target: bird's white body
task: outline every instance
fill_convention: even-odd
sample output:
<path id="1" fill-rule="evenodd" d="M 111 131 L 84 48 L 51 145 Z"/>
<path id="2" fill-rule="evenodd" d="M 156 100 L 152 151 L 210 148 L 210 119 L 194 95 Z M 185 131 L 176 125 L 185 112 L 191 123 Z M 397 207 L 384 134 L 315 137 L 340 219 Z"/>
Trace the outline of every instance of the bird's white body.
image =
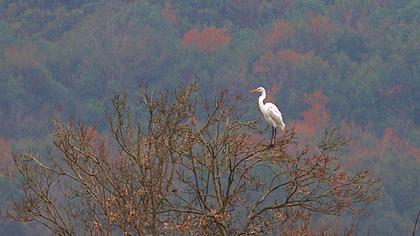
<path id="1" fill-rule="evenodd" d="M 266 92 L 264 88 L 263 87 L 259 87 L 259 88 L 253 90 L 250 92 L 260 92 L 261 94 L 258 100 L 259 107 L 264 116 L 264 117 L 267 122 L 272 128 L 272 132 L 269 146 L 270 148 L 274 147 L 276 138 L 277 128 L 279 128 L 283 131 L 285 129 L 285 125 L 282 118 L 282 115 L 277 106 L 272 103 L 265 103 L 264 105 L 264 101 L 266 97 Z"/>
<path id="2" fill-rule="evenodd" d="M 268 124 L 275 128 L 279 128 L 283 131 L 285 129 L 285 125 L 282 118 L 282 115 L 277 106 L 272 103 L 268 103 L 270 102 L 264 104 L 264 101 L 266 97 L 266 93 L 264 88 L 261 87 L 257 89 L 257 91 L 262 93 L 260 97 L 259 98 L 259 107 L 264 116 L 264 117 Z"/>

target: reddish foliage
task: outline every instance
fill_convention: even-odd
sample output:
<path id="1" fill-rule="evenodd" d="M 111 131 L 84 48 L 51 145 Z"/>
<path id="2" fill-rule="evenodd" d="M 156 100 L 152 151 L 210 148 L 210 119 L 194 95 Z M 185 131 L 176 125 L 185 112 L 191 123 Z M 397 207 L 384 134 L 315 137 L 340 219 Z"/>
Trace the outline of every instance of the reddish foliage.
<path id="1" fill-rule="evenodd" d="M 199 36 L 200 34 L 196 28 L 194 28 L 192 29 L 186 33 L 185 34 L 183 37 L 182 42 L 185 45 L 191 45 L 195 43 L 199 40 Z"/>
<path id="2" fill-rule="evenodd" d="M 272 45 L 289 37 L 293 34 L 292 28 L 289 22 L 287 21 L 277 20 L 274 25 L 273 27 L 273 31 L 269 32 L 266 36 L 266 42 L 270 45 Z"/>
<path id="3" fill-rule="evenodd" d="M 219 49 L 229 44 L 231 38 L 229 34 L 225 28 L 205 27 L 201 33 L 195 28 L 186 33 L 182 39 L 182 43 L 187 46 L 193 46 L 198 48 L 208 53 L 213 53 Z"/>
<path id="4" fill-rule="evenodd" d="M 392 128 L 386 128 L 384 131 L 384 132 L 381 144 L 382 146 L 386 146 L 390 144 L 395 144 L 399 143 L 399 138 L 395 136 L 394 132 L 393 132 Z"/>
<path id="5" fill-rule="evenodd" d="M 34 67 L 45 62 L 47 56 L 43 54 L 39 51 L 37 46 L 29 43 L 30 44 L 24 44 L 24 45 L 20 47 L 12 46 L 8 48 L 4 49 L 4 51 L 3 52 L 7 62 L 13 65 L 21 67 Z"/>
<path id="6" fill-rule="evenodd" d="M 325 17 L 315 16 L 310 19 L 309 26 L 309 31 L 312 39 L 315 43 L 319 44 L 325 41 L 328 37 L 329 30 L 331 26 L 331 24 L 328 18 L 329 17 Z"/>
<path id="7" fill-rule="evenodd" d="M 276 59 L 277 57 L 279 61 L 289 62 L 293 64 L 295 64 L 303 60 L 303 55 L 291 49 L 287 49 L 283 50 L 279 50 L 276 54 Z"/>
<path id="8" fill-rule="evenodd" d="M 377 144 L 375 149 L 377 149 L 381 155 L 383 155 L 387 152 L 392 150 L 402 154 L 410 158 L 415 158 L 420 161 L 420 147 L 418 147 L 414 144 L 409 141 L 410 140 L 400 138 L 394 131 L 392 128 L 386 128 L 383 135 L 382 140 L 380 140 Z"/>
<path id="9" fill-rule="evenodd" d="M 10 174 L 10 168 L 14 165 L 13 161 L 11 145 L 10 141 L 4 138 L 1 138 L 0 136 L 0 174 L 2 175 L 6 175 Z"/>
<path id="10" fill-rule="evenodd" d="M 340 124 L 340 135 L 342 135 L 344 137 L 351 137 L 352 135 L 352 128 L 351 124 L 349 124 L 346 120 L 342 120 Z"/>
<path id="11" fill-rule="evenodd" d="M 303 120 L 295 123 L 295 128 L 297 133 L 305 136 L 312 137 L 318 132 L 327 127 L 329 118 L 329 114 L 326 110 L 326 106 L 328 102 L 329 98 L 320 91 L 319 90 L 310 94 L 306 94 L 304 98 L 305 103 L 311 107 L 304 111 L 303 116 Z"/>
<path id="12" fill-rule="evenodd" d="M 269 52 L 266 53 L 262 55 L 257 63 L 254 63 L 253 68 L 254 73 L 266 73 L 270 71 L 270 66 L 269 66 L 272 61 L 274 56 L 273 53 Z"/>
<path id="13" fill-rule="evenodd" d="M 279 84 L 273 84 L 269 90 L 270 90 L 267 96 L 267 101 L 276 102 L 277 102 L 276 99 L 274 99 L 278 93 L 280 89 L 281 88 L 277 85 Z"/>
<path id="14" fill-rule="evenodd" d="M 418 147 L 414 145 L 410 145 L 410 147 L 408 151 L 408 155 L 414 158 L 416 158 L 417 161 L 420 161 L 420 147 Z"/>
<path id="15" fill-rule="evenodd" d="M 280 68 L 284 67 L 286 69 L 290 69 L 291 66 L 298 64 L 306 60 L 312 59 L 315 55 L 313 51 L 310 51 L 303 54 L 299 53 L 292 49 L 281 49 L 274 54 L 270 52 L 263 54 L 260 58 L 258 62 L 253 65 L 254 73 L 266 73 L 271 71 L 275 68 Z"/>
<path id="16" fill-rule="evenodd" d="M 353 169 L 363 164 L 362 160 L 368 158 L 383 158 L 388 153 L 398 153 L 398 157 L 413 158 L 420 162 L 420 147 L 419 147 L 408 140 L 400 137 L 396 134 L 392 128 L 386 128 L 382 137 L 378 137 L 368 131 L 362 129 L 354 124 L 350 124 L 344 121 L 341 125 L 341 135 L 352 138 L 349 148 L 350 152 L 347 156 L 344 167 L 348 169 Z"/>
<path id="17" fill-rule="evenodd" d="M 279 50 L 276 54 L 276 59 L 277 57 L 279 61 L 289 62 L 293 64 L 299 63 L 305 60 L 312 59 L 315 55 L 313 51 L 310 51 L 303 54 L 299 53 L 292 49 L 285 49 L 283 50 Z"/>

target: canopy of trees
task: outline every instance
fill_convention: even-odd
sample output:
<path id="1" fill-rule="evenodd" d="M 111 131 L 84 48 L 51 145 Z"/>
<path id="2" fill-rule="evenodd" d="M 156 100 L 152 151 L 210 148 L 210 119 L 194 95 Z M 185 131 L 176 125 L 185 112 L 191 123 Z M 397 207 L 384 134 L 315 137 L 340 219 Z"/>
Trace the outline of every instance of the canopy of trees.
<path id="1" fill-rule="evenodd" d="M 53 120 L 82 119 L 88 127 L 95 126 L 99 135 L 107 130 L 107 121 L 102 119 L 105 110 L 112 110 L 110 100 L 115 93 L 128 92 L 127 101 L 134 104 L 139 87 L 145 84 L 152 88 L 174 88 L 188 84 L 195 78 L 199 79 L 198 97 L 213 98 L 224 88 L 241 96 L 243 102 L 236 108 L 245 120 L 252 120 L 258 116 L 255 98 L 246 92 L 258 86 L 266 87 L 270 100 L 275 102 L 283 113 L 287 128 L 295 127 L 295 135 L 304 143 L 316 144 L 322 137 L 326 127 L 336 127 L 339 135 L 351 138 L 349 145 L 337 155 L 342 164 L 340 168 L 351 173 L 359 169 L 369 169 L 374 176 L 381 177 L 381 195 L 377 202 L 369 206 L 365 215 L 360 218 L 356 227 L 359 233 L 384 234 L 407 234 L 411 231 L 420 203 L 420 159 L 420 105 L 420 67 L 419 23 L 420 5 L 417 0 L 349 0 L 341 1 L 319 0 L 283 0 L 279 1 L 245 0 L 223 1 L 150 0 L 40 1 L 24 0 L 20 1 L 0 0 L 0 128 L 1 186 L 0 197 L 1 217 L 6 218 L 9 193 L 22 194 L 9 179 L 12 151 L 23 153 L 29 149 L 34 153 L 47 154 L 46 146 L 52 141 Z M 9 220 L 3 220 L 0 226 L 12 234 L 32 233 L 28 225 L 18 225 Z M 144 115 L 145 111 L 132 105 L 132 113 Z"/>

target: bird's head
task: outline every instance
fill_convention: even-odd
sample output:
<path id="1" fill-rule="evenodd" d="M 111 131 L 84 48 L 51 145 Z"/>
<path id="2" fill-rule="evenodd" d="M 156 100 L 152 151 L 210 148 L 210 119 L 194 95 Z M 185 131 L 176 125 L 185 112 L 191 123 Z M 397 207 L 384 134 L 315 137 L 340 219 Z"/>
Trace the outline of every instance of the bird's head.
<path id="1" fill-rule="evenodd" d="M 265 92 L 265 89 L 262 87 L 257 87 L 259 88 L 249 91 L 254 93 L 259 92 L 260 93 Z"/>

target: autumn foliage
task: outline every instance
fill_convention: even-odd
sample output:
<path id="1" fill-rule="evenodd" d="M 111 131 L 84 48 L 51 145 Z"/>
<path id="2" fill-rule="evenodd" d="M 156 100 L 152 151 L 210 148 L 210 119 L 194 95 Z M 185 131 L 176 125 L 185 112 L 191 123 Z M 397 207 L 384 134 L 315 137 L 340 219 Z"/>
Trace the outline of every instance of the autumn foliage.
<path id="1" fill-rule="evenodd" d="M 191 46 L 200 49 L 209 54 L 216 52 L 219 49 L 229 44 L 231 39 L 231 38 L 226 28 L 218 28 L 211 26 L 213 27 L 206 27 L 200 32 L 195 28 L 192 29 L 185 34 L 182 39 L 182 43 L 187 46 Z"/>
<path id="2" fill-rule="evenodd" d="M 345 121 L 341 121 L 340 130 L 342 134 L 353 138 L 349 148 L 348 161 L 345 163 L 347 168 L 353 168 L 361 165 L 370 158 L 381 159 L 386 159 L 383 157 L 390 153 L 399 153 L 399 158 L 406 159 L 411 159 L 416 161 L 420 161 L 420 148 L 415 144 L 406 139 L 402 138 L 391 128 L 386 128 L 383 133 L 383 135 L 378 137 L 355 125 Z"/>
<path id="3" fill-rule="evenodd" d="M 10 141 L 4 138 L 0 137 L 0 175 L 6 175 L 10 174 L 10 170 L 11 170 L 14 164 L 13 163 L 12 152 L 11 145 Z"/>
<path id="4" fill-rule="evenodd" d="M 303 112 L 303 120 L 295 122 L 295 126 L 296 132 L 305 136 L 313 138 L 317 134 L 328 126 L 329 115 L 326 108 L 329 98 L 325 95 L 319 90 L 309 94 L 304 95 L 304 102 L 310 107 Z"/>
<path id="5" fill-rule="evenodd" d="M 418 0 L 368 0 L 364 1 L 284 0 L 248 0 L 214 1 L 161 0 L 57 1 L 9 1 L 0 1 L 0 138 L 0 157 L 10 163 L 10 151 L 23 152 L 29 148 L 45 153 L 54 146 L 49 144 L 52 118 L 65 119 L 69 118 L 85 120 L 89 127 L 97 122 L 98 134 L 104 134 L 107 130 L 103 112 L 113 94 L 126 91 L 132 103 L 139 84 L 153 85 L 153 89 L 173 87 L 187 83 L 193 77 L 200 78 L 201 90 L 197 97 L 215 98 L 218 89 L 225 88 L 239 93 L 249 99 L 236 108 L 245 118 L 261 117 L 255 99 L 246 91 L 262 85 L 268 90 L 266 101 L 275 103 L 282 112 L 288 130 L 294 128 L 300 144 L 316 143 L 322 135 L 325 127 L 336 127 L 341 136 L 352 138 L 350 144 L 341 154 L 350 163 L 345 170 L 352 171 L 358 168 L 367 168 L 383 179 L 383 194 L 380 199 L 361 220 L 357 227 L 357 235 L 367 235 L 368 225 L 372 226 L 371 235 L 408 235 L 407 227 L 392 228 L 398 223 L 411 224 L 420 199 L 412 197 L 420 194 L 418 169 L 420 169 L 420 107 L 419 52 Z M 0 201 L 5 207 L 10 192 L 19 191 L 6 175 L 0 174 Z M 305 102 L 304 98 L 318 90 L 329 97 L 325 110 Z M 112 210 L 125 209 L 120 215 L 113 215 L 109 219 L 125 220 L 132 209 L 130 205 L 110 199 Z M 250 146 L 271 134 L 254 130 L 245 143 L 239 136 L 237 141 Z M 0 223 L 0 235 L 25 235 L 19 232 L 26 224 L 10 227 Z M 224 216 L 208 211 L 201 223 Z M 180 230 L 190 227 L 178 224 L 165 226 L 169 229 L 176 228 Z M 109 155 L 110 160 L 118 160 L 123 164 L 124 157 Z M 291 212 L 279 214 L 291 218 L 301 212 Z M 194 224 L 199 221 L 198 217 L 184 218 Z M 147 113 L 136 106 L 132 112 Z M 3 164 L 1 172 L 5 173 L 9 164 Z M 329 115 L 316 117 L 316 113 L 323 114 L 322 110 Z M 261 120 L 259 127 L 266 125 Z M 279 140 L 283 132 L 278 131 Z M 290 230 L 298 235 L 303 233 Z"/>
<path id="6" fill-rule="evenodd" d="M 4 49 L 3 53 L 5 58 L 7 62 L 13 65 L 18 65 L 19 68 L 34 67 L 45 62 L 46 58 L 47 58 L 46 55 L 41 52 L 36 45 L 30 43 L 26 43 L 21 46 L 12 46 Z"/>
<path id="7" fill-rule="evenodd" d="M 261 73 L 274 72 L 280 70 L 285 71 L 289 71 L 293 70 L 293 66 L 294 66 L 306 60 L 312 59 L 315 55 L 313 51 L 309 51 L 304 53 L 300 53 L 292 49 L 279 49 L 276 53 L 268 52 L 264 53 L 256 63 L 255 62 L 253 68 L 255 74 Z"/>
<path id="8" fill-rule="evenodd" d="M 288 21 L 277 20 L 274 24 L 273 29 L 273 30 L 266 35 L 266 42 L 267 44 L 272 46 L 277 44 L 288 38 L 293 35 L 293 31 L 292 27 Z"/>
<path id="9" fill-rule="evenodd" d="M 328 37 L 329 31 L 332 26 L 332 25 L 328 17 L 322 16 L 324 17 L 318 16 L 314 16 L 310 18 L 309 27 L 309 31 L 312 39 L 315 43 L 319 44 L 325 41 Z"/>

